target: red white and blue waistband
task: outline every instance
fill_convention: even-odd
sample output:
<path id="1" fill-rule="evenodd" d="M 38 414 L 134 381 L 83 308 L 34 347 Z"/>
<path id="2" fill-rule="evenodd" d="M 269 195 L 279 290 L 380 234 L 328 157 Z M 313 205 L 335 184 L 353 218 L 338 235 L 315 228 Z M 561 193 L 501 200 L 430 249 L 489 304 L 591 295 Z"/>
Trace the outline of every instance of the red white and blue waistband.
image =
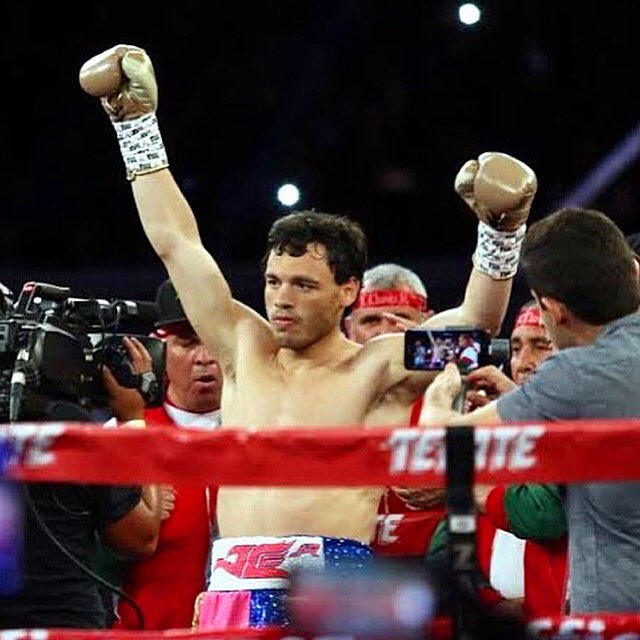
<path id="1" fill-rule="evenodd" d="M 368 545 L 349 539 L 318 536 L 296 535 L 297 536 L 276 537 L 258 536 L 218 539 L 213 543 L 208 591 L 226 591 L 268 589 L 286 589 L 289 585 L 288 575 L 295 570 L 314 570 L 333 569 L 358 570 L 373 553 Z"/>

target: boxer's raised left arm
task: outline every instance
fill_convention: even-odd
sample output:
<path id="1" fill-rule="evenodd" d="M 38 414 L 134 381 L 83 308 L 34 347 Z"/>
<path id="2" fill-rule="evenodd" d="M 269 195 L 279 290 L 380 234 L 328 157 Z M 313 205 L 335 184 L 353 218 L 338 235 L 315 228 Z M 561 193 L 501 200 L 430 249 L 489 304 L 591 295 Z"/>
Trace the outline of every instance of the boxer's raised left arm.
<path id="1" fill-rule="evenodd" d="M 474 266 L 470 275 L 462 304 L 458 307 L 446 310 L 433 316 L 419 327 L 421 328 L 438 329 L 455 326 L 466 326 L 487 330 L 493 336 L 498 334 L 502 325 L 509 303 L 512 287 L 512 279 L 504 280 L 495 280 L 480 271 Z"/>
<path id="2" fill-rule="evenodd" d="M 521 246 L 526 230 L 526 223 L 537 188 L 537 179 L 532 169 L 520 161 L 504 153 L 488 152 L 479 156 L 478 160 L 470 160 L 464 164 L 455 179 L 455 189 L 476 215 L 479 221 L 477 246 L 473 258 L 473 266 L 462 303 L 459 307 L 445 311 L 430 318 L 423 326 L 431 328 L 443 328 L 447 326 L 472 326 L 487 330 L 495 335 L 499 332 L 509 303 L 513 278 L 516 274 Z"/>
<path id="3" fill-rule="evenodd" d="M 466 162 L 457 174 L 454 185 L 457 192 L 478 217 L 478 240 L 473 259 L 473 266 L 462 304 L 458 307 L 443 312 L 431 317 L 422 326 L 429 328 L 444 328 L 450 326 L 468 326 L 487 330 L 494 335 L 499 331 L 508 307 L 513 278 L 517 271 L 521 246 L 526 230 L 526 223 L 537 188 L 537 180 L 534 171 L 520 161 L 504 153 L 490 152 L 480 155 L 478 159 Z M 386 375 L 379 377 L 382 394 L 399 385 L 409 384 L 412 388 L 411 395 L 417 396 L 434 377 L 434 372 L 409 372 L 404 367 L 404 339 L 401 334 L 381 336 L 369 341 L 363 349 L 363 354 L 384 360 L 386 364 Z"/>

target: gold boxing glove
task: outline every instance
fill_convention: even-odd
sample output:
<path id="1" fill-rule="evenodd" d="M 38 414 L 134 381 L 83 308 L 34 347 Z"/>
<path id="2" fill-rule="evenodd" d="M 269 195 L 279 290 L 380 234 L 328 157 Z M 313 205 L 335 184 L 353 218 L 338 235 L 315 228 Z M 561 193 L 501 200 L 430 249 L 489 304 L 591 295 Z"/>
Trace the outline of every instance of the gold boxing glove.
<path id="1" fill-rule="evenodd" d="M 100 97 L 103 106 L 113 121 L 130 120 L 156 111 L 158 102 L 158 90 L 152 63 L 145 51 L 141 48 L 129 45 L 118 45 L 93 57 L 82 66 L 79 76 L 80 84 L 89 95 Z"/>
<path id="2" fill-rule="evenodd" d="M 526 222 L 537 187 L 537 178 L 532 169 L 522 162 L 504 153 L 494 152 L 487 152 L 480 155 L 477 160 L 470 160 L 465 163 L 458 173 L 455 180 L 455 190 L 475 213 L 480 221 L 499 231 L 515 231 Z"/>
<path id="3" fill-rule="evenodd" d="M 129 45 L 117 45 L 93 57 L 82 66 L 79 76 L 80 85 L 88 94 L 100 98 L 103 107 L 110 117 L 116 130 L 121 152 L 127 172 L 128 179 L 133 180 L 139 175 L 155 172 L 168 167 L 168 161 L 155 113 L 158 102 L 158 90 L 153 66 L 149 57 L 143 49 Z"/>

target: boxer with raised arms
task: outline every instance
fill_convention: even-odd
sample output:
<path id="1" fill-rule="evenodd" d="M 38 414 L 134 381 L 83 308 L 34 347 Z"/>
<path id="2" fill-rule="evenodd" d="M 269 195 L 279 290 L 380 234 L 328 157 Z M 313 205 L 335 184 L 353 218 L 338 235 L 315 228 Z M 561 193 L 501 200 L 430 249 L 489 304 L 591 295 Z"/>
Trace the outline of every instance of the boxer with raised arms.
<path id="1" fill-rule="evenodd" d="M 151 60 L 143 49 L 121 44 L 90 59 L 80 70 L 80 84 L 87 93 L 99 97 L 115 128 L 144 232 L 169 273 L 191 324 L 223 369 L 222 424 L 231 427 L 306 429 L 313 426 L 400 425 L 407 423 L 411 406 L 432 379 L 432 374 L 409 372 L 403 367 L 403 335 L 380 336 L 361 346 L 347 339 L 339 329 L 344 311 L 356 301 L 366 260 L 366 238 L 358 225 L 344 217 L 305 211 L 276 220 L 269 234 L 265 262 L 265 301 L 267 319 L 234 299 L 221 270 L 200 239 L 196 219 L 171 174 L 156 115 L 158 91 Z M 222 539 L 214 543 L 210 587 L 198 607 L 200 628 L 256 626 L 285 623 L 283 591 L 287 571 L 301 562 L 308 566 L 360 566 L 368 554 L 382 488 L 339 488 L 221 487 L 218 500 L 218 520 Z M 468 286 L 461 306 L 430 318 L 426 326 L 475 325 L 497 333 L 506 311 L 529 210 L 538 184 L 531 168 L 503 153 L 486 153 L 464 165 L 456 178 L 455 188 L 479 218 L 478 242 Z"/>

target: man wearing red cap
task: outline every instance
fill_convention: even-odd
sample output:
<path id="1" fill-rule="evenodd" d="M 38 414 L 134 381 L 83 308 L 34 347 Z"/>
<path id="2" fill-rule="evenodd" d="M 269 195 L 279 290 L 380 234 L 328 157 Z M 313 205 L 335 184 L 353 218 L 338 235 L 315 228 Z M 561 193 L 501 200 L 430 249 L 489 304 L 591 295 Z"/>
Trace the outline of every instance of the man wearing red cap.
<path id="1" fill-rule="evenodd" d="M 206 568 L 215 514 L 215 494 L 213 489 L 191 486 L 173 487 L 174 504 L 173 510 L 161 526 L 157 550 L 154 555 L 130 566 L 122 588 L 136 600 L 144 615 L 146 629 L 186 628 L 191 625 L 194 599 L 204 589 Z M 219 366 L 197 336 L 185 316 L 172 284 L 168 279 L 159 287 L 156 299 L 161 314 L 154 333 L 166 341 L 166 375 L 163 407 L 144 409 L 146 425 L 174 425 L 178 428 L 212 429 L 220 425 L 220 400 L 222 388 L 222 375 Z M 125 601 L 121 601 L 118 610 L 121 628 L 138 629 L 136 611 Z"/>

